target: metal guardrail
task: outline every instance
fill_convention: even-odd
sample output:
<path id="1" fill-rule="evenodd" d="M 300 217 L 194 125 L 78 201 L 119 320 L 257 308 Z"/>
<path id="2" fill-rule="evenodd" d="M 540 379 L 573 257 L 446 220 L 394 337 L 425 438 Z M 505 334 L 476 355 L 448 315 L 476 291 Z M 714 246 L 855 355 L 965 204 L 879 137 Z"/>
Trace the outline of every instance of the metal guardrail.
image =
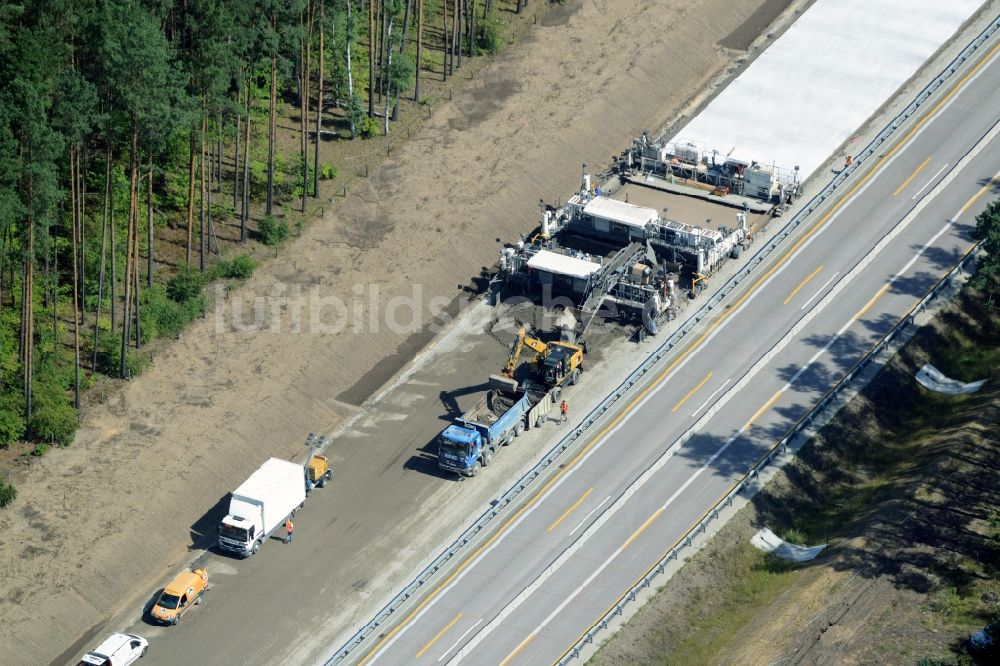
<path id="1" fill-rule="evenodd" d="M 650 586 L 656 577 L 664 573 L 668 562 L 678 558 L 680 550 L 691 546 L 696 535 L 705 532 L 709 523 L 719 517 L 722 509 L 731 505 L 733 501 L 766 466 L 772 463 L 777 456 L 786 451 L 791 442 L 814 422 L 823 411 L 910 325 L 914 322 L 916 316 L 940 295 L 941 291 L 951 285 L 955 277 L 969 268 L 981 243 L 976 243 L 948 273 L 944 276 L 906 313 L 902 316 L 893 328 L 845 373 L 844 377 L 819 400 L 817 404 L 786 431 L 715 504 L 706 511 L 697 522 L 670 547 L 665 554 L 640 577 L 601 618 L 596 621 L 555 663 L 562 666 L 577 658 L 586 644 L 593 642 L 596 635 L 608 627 L 614 617 L 622 614 L 625 606 L 634 601 L 641 590 Z M 959 57 L 964 61 L 1000 28 L 1000 16 L 965 49 Z M 956 71 L 957 58 L 946 70 L 948 77 Z M 926 88 L 916 99 L 927 101 Z M 894 129 L 900 125 L 894 122 L 890 126 Z M 938 86 L 945 79 L 938 77 Z"/>
<path id="2" fill-rule="evenodd" d="M 913 322 L 916 315 L 925 308 L 946 288 L 950 286 L 956 276 L 967 269 L 970 262 L 974 261 L 976 250 L 982 245 L 978 242 L 968 251 L 954 268 L 937 282 L 918 303 L 914 305 L 880 341 L 874 345 L 816 405 L 785 432 L 715 504 L 707 510 L 695 524 L 677 540 L 657 562 L 648 569 L 582 637 L 554 663 L 563 666 L 579 656 L 585 644 L 592 643 L 597 634 L 608 627 L 614 617 L 622 614 L 625 606 L 633 600 L 642 589 L 649 587 L 657 576 L 664 573 L 668 562 L 679 557 L 680 551 L 692 545 L 697 534 L 706 531 L 708 524 L 719 517 L 722 509 L 731 505 L 734 500 L 765 467 L 773 462 L 776 457 L 787 450 L 792 441 L 813 423 L 816 419 L 845 388 L 861 373 Z"/>
<path id="3" fill-rule="evenodd" d="M 669 353 L 762 263 L 859 168 L 874 155 L 876 150 L 942 86 L 975 51 L 1000 28 L 999 16 L 953 60 L 934 80 L 925 87 L 905 109 L 886 125 L 855 159 L 853 164 L 840 172 L 818 193 L 763 247 L 748 260 L 745 266 L 718 289 L 701 308 L 695 312 L 633 371 L 630 375 L 584 418 L 580 424 L 553 446 L 537 464 L 517 481 L 468 528 L 326 661 L 323 666 L 338 666 L 394 616 L 395 612 L 414 596 L 482 531 L 573 445 L 606 413 Z M 612 610 L 573 646 L 560 661 L 574 658 L 583 644 L 593 639 L 594 627 L 607 627 L 607 618 L 618 613 Z M 733 493 L 741 490 L 745 479 L 733 487 L 706 515 L 718 514 L 718 508 L 731 500 Z M 641 581 L 626 593 L 625 599 L 634 598 L 636 590 L 644 586 Z M 704 516 L 688 535 L 704 529 Z M 817 407 L 829 405 L 829 398 L 824 398 Z M 651 571 L 662 568 L 658 562 Z M 686 535 L 687 544 L 694 538 Z"/>

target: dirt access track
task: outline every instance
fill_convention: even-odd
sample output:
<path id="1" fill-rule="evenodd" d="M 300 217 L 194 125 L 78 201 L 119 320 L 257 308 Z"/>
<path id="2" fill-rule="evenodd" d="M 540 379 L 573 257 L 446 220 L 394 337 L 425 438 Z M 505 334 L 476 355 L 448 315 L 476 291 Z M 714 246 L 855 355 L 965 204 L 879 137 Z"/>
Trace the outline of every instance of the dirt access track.
<path id="1" fill-rule="evenodd" d="M 306 432 L 328 433 L 365 407 L 367 401 L 443 328 L 471 280 L 496 261 L 500 245 L 535 227 L 537 201 L 564 198 L 578 183 L 580 163 L 603 165 L 638 132 L 663 126 L 694 100 L 702 99 L 789 1 L 765 0 L 732 3 L 727 0 L 577 0 L 548 8 L 527 38 L 436 110 L 419 135 L 399 148 L 375 173 L 250 280 L 196 323 L 140 377 L 87 409 L 74 444 L 13 473 L 20 498 L 0 515 L 0 663 L 38 663 L 55 657 L 109 616 L 142 603 L 167 573 L 183 564 L 212 538 L 215 527 L 202 518 L 214 515 L 229 491 L 269 456 L 302 459 Z M 392 297 L 417 297 L 415 325 L 388 327 L 385 316 Z M 337 332 L 338 299 L 361 314 Z M 368 490 L 375 498 L 386 479 L 371 478 Z M 412 324 L 412 310 L 400 306 L 397 320 Z M 372 516 L 353 516 L 356 521 L 378 522 L 377 506 Z M 255 300 L 263 324 L 252 325 Z M 350 457 L 337 473 L 350 474 Z"/>

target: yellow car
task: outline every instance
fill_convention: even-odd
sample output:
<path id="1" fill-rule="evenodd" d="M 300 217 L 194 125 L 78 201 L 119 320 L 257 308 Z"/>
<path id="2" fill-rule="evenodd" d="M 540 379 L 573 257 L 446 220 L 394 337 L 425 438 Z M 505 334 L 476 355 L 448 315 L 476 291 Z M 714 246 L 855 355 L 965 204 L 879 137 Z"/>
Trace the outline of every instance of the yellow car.
<path id="1" fill-rule="evenodd" d="M 193 571 L 185 571 L 178 574 L 165 588 L 150 611 L 151 618 L 158 622 L 169 625 L 176 625 L 187 610 L 200 603 L 202 596 L 208 589 L 208 577 L 206 569 L 198 569 Z"/>

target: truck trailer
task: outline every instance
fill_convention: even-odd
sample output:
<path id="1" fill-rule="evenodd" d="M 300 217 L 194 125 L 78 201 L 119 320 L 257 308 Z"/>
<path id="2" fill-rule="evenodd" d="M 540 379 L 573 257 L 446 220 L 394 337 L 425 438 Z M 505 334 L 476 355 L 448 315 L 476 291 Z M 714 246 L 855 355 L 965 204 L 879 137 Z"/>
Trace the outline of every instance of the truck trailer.
<path id="1" fill-rule="evenodd" d="M 276 458 L 270 458 L 232 493 L 228 515 L 222 521 L 219 527 L 218 545 L 222 549 L 246 557 L 256 553 L 269 536 L 300 508 L 304 505 L 306 489 L 304 470 L 301 465 Z"/>
<path id="2" fill-rule="evenodd" d="M 500 447 L 507 445 L 529 427 L 542 425 L 555 400 L 551 390 L 518 388 L 514 383 L 512 389 L 493 388 L 472 408 L 443 430 L 438 439 L 438 461 L 440 469 L 470 477 L 478 475 L 482 467 L 488 466 Z"/>

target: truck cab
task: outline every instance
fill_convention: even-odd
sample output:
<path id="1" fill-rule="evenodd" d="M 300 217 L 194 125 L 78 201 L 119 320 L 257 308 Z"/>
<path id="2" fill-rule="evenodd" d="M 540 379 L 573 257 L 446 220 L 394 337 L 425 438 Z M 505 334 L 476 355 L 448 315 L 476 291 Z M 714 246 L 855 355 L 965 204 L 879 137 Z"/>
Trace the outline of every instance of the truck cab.
<path id="1" fill-rule="evenodd" d="M 475 476 L 481 467 L 480 456 L 482 449 L 482 435 L 476 430 L 453 424 L 447 427 L 439 437 L 438 459 L 440 468 L 467 476 Z"/>
<path id="2" fill-rule="evenodd" d="M 254 511 L 247 511 L 250 517 L 232 514 L 227 515 L 219 525 L 219 545 L 226 550 L 246 555 L 256 553 L 259 548 L 262 529 L 259 518 L 259 514 L 254 507 Z"/>

